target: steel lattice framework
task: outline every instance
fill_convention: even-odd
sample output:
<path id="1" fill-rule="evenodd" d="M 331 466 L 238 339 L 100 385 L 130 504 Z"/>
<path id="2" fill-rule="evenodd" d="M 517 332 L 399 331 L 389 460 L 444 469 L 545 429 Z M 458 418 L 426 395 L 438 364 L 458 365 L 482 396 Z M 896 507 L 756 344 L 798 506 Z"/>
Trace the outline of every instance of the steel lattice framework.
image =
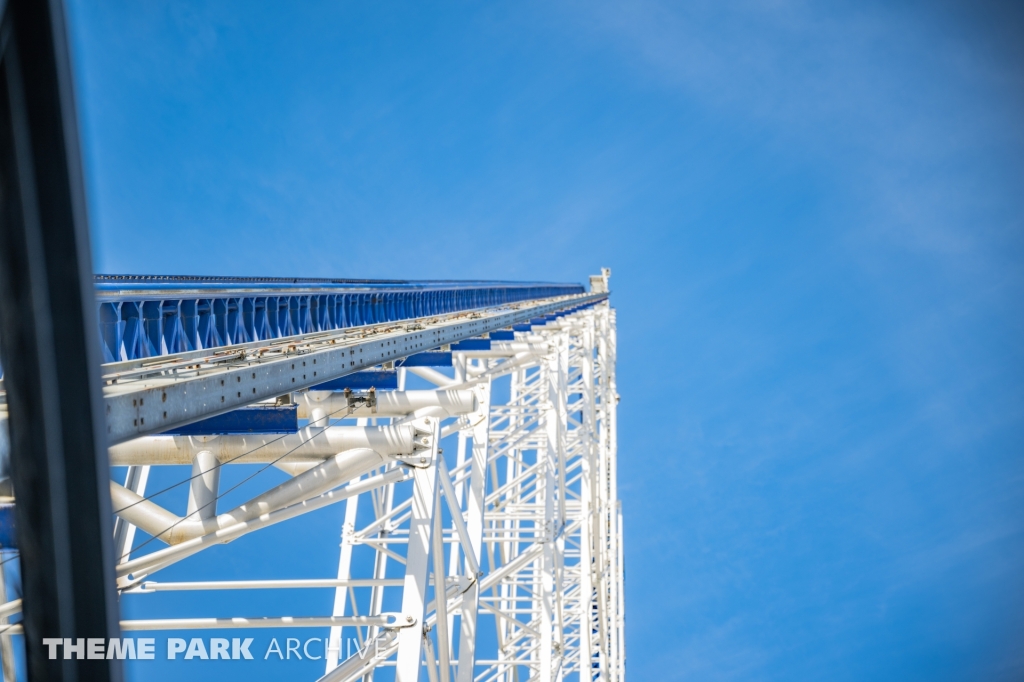
<path id="1" fill-rule="evenodd" d="M 317 616 L 288 617 L 241 613 L 231 617 L 123 620 L 123 631 L 273 628 L 330 628 L 322 682 L 380 679 L 474 682 L 577 679 L 619 681 L 625 674 L 622 518 L 616 487 L 616 326 L 605 272 L 592 278 L 589 294 L 573 285 L 432 282 L 420 288 L 389 283 L 386 295 L 345 292 L 307 282 L 180 282 L 157 277 L 147 303 L 139 300 L 139 281 L 123 301 L 112 294 L 111 279 L 100 281 L 101 335 L 107 359 L 103 374 L 111 466 L 127 466 L 126 477 L 111 482 L 119 591 L 138 596 L 163 591 L 334 588 L 334 597 Z M 160 582 L 154 574 L 212 547 L 336 503 L 345 507 L 336 575 L 300 579 Z M 273 465 L 292 477 L 231 510 L 218 509 L 224 465 Z M 175 511 L 160 505 L 146 491 L 151 466 L 191 465 L 187 508 Z M 266 428 L 267 414 L 306 421 L 282 432 Z M 17 613 L 18 603 L 0 605 L 0 619 Z M 154 539 L 133 548 L 137 528 Z M 432 388 L 406 389 L 413 376 Z M 272 326 L 265 312 L 270 308 L 283 311 Z"/>

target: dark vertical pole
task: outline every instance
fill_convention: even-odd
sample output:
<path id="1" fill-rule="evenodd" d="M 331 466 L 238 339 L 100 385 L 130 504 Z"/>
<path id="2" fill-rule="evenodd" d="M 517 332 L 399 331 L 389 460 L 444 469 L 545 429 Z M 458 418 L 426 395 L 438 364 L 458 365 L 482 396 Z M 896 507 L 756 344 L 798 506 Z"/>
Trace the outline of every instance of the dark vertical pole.
<path id="1" fill-rule="evenodd" d="M 25 637 L 29 676 L 32 680 L 119 681 L 122 673 L 116 661 L 64 659 L 62 650 L 50 661 L 42 638 L 103 638 L 119 636 L 113 565 L 108 471 L 98 370 L 99 359 L 83 181 L 63 0 L 8 0 L 0 34 L 2 57 L 0 72 L 0 344 L 8 402 L 11 454 L 23 588 Z"/>

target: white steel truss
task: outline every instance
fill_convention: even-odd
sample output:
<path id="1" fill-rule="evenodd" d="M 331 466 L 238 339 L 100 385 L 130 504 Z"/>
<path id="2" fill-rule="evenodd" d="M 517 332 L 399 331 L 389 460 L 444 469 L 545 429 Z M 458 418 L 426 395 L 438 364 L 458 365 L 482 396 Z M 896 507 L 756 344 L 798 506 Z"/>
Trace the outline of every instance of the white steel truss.
<path id="1" fill-rule="evenodd" d="M 336 651 L 321 682 L 368 679 L 376 666 L 397 665 L 396 680 L 417 680 L 422 668 L 430 681 L 498 682 L 577 679 L 619 681 L 624 679 L 622 522 L 616 487 L 615 312 L 604 303 L 537 328 L 497 351 L 459 353 L 454 379 L 418 371 L 445 391 L 471 387 L 477 394 L 476 408 L 457 422 L 456 457 L 439 456 L 433 469 L 415 470 L 413 494 L 399 492 L 400 483 L 348 500 L 338 581 L 335 617 L 379 610 L 387 589 L 388 563 L 405 564 L 401 614 L 423 619 L 423 626 L 398 632 L 369 627 L 358 628 L 364 651 L 339 664 Z M 352 558 L 357 549 L 371 554 L 372 575 L 356 578 Z M 373 506 L 373 519 L 359 528 L 354 523 L 359 503 Z M 341 643 L 343 625 L 332 632 L 332 642 Z M 507 376 L 504 392 L 497 384 Z"/>
<path id="2" fill-rule="evenodd" d="M 157 619 L 122 621 L 123 630 L 283 627 L 330 628 L 323 682 L 373 680 L 377 673 L 400 682 L 487 682 L 593 680 L 621 682 L 625 675 L 622 519 L 616 484 L 615 312 L 606 300 L 536 324 L 509 341 L 492 341 L 489 350 L 455 352 L 453 377 L 423 366 L 401 370 L 399 391 L 380 393 L 372 405 L 328 392 L 308 391 L 292 395 L 310 425 L 287 437 L 145 437 L 111 447 L 111 463 L 129 467 L 124 485 L 112 481 L 119 589 L 130 594 L 178 590 L 217 590 L 335 588 L 330 616 Z M 159 582 L 152 575 L 205 549 L 316 509 L 345 502 L 337 575 L 311 579 Z M 232 463 L 261 463 L 285 470 L 292 478 L 229 511 L 218 512 L 220 466 Z M 189 464 L 193 466 L 186 515 L 180 517 L 144 496 L 151 465 Z M 130 550 L 137 527 L 168 546 L 141 554 Z M 407 371 L 435 385 L 432 390 L 405 390 Z M 591 287 L 607 293 L 607 270 Z"/>

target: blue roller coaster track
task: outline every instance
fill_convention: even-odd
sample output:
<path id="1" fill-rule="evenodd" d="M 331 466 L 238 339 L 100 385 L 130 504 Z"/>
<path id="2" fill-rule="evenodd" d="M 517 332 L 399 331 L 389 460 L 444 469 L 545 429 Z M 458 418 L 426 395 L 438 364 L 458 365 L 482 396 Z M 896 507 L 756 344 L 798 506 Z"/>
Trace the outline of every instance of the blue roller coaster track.
<path id="1" fill-rule="evenodd" d="M 456 312 L 529 300 L 583 293 L 584 287 L 577 284 L 528 282 L 425 280 L 420 281 L 298 278 L 101 275 L 95 276 L 100 336 L 104 362 L 136 359 L 315 332 Z"/>

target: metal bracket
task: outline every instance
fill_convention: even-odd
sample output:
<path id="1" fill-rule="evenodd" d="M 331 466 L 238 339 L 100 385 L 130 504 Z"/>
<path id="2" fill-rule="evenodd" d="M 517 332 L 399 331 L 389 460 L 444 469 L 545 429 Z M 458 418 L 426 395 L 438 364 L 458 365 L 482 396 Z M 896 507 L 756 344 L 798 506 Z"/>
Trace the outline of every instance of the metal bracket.
<path id="1" fill-rule="evenodd" d="M 415 429 L 414 442 L 414 450 L 412 454 L 408 455 L 394 456 L 394 460 L 410 467 L 424 469 L 434 465 L 433 446 L 433 426 L 430 418 L 422 418 L 409 423 Z M 438 448 L 438 453 L 442 452 Z"/>
<path id="2" fill-rule="evenodd" d="M 410 615 L 406 615 L 399 613 L 382 613 L 381 616 L 387 616 L 389 620 L 389 623 L 383 627 L 390 629 L 400 629 L 414 626 L 417 621 L 415 617 Z"/>
<path id="3" fill-rule="evenodd" d="M 371 387 L 366 393 L 360 392 L 357 393 L 348 388 L 343 391 L 350 410 L 354 410 L 360 407 L 368 407 L 374 415 L 377 413 L 377 398 L 375 388 Z"/>

